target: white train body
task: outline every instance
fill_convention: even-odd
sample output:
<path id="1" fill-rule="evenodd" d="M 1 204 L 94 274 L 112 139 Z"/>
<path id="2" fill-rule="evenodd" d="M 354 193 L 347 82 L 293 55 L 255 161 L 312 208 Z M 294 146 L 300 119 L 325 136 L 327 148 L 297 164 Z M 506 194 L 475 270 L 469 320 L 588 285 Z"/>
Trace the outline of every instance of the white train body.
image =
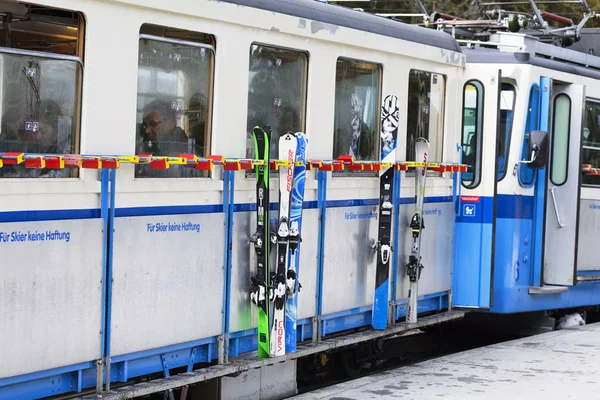
<path id="1" fill-rule="evenodd" d="M 94 155 L 135 155 L 154 143 L 152 135 L 178 134 L 159 127 L 175 122 L 189 139 L 178 148 L 179 153 L 218 154 L 228 158 L 253 158 L 251 143 L 247 140 L 250 124 L 273 125 L 275 143 L 284 128 L 307 133 L 309 140 L 308 158 L 331 160 L 352 150 L 348 145 L 352 116 L 360 116 L 362 130 L 357 160 L 378 160 L 380 104 L 387 93 L 399 96 L 400 116 L 396 160 L 406 160 L 413 143 L 407 140 L 410 70 L 426 71 L 425 79 L 413 77 L 413 85 L 422 84 L 421 103 L 412 104 L 424 115 L 419 127 L 431 126 L 431 161 L 458 162 L 456 139 L 464 58 L 455 42 L 445 34 L 406 27 L 373 17 L 316 3 L 317 7 L 339 12 L 340 25 L 311 19 L 313 2 L 272 2 L 267 5 L 299 16 L 230 3 L 206 1 L 51 1 L 38 2 L 43 7 L 80 13 L 79 25 L 71 26 L 73 49 L 62 49 L 72 70 L 71 97 L 45 91 L 39 95 L 69 103 L 71 114 L 56 124 L 56 142 L 68 153 Z M 255 180 L 252 174 L 236 171 L 232 222 L 224 211 L 224 175 L 220 167 L 202 175 L 175 165 L 163 173 L 123 162 L 116 171 L 116 185 L 112 194 L 109 173 L 83 168 L 69 176 L 49 177 L 48 169 L 31 178 L 32 170 L 4 163 L 13 179 L 2 179 L 3 232 L 68 232 L 70 240 L 46 240 L 3 243 L 4 264 L 0 335 L 6 345 L 0 348 L 0 358 L 12 360 L 0 369 L 0 385 L 7 394 L 44 395 L 27 385 L 34 377 L 64 377 L 59 393 L 94 386 L 94 361 L 111 356 L 111 381 L 123 381 L 162 368 L 160 355 L 197 351 L 194 362 L 209 362 L 218 356 L 221 335 L 230 334 L 230 356 L 256 347 L 256 311 L 248 299 L 250 275 L 255 269 L 254 251 L 246 242 L 255 229 Z M 318 173 L 309 171 L 306 187 L 301 250 L 298 336 L 303 340 L 369 324 L 373 299 L 376 259 L 370 245 L 377 239 L 377 202 L 379 183 L 375 173 L 326 173 L 326 209 L 318 207 Z M 427 269 L 420 286 L 424 310 L 448 307 L 451 281 L 453 175 L 432 172 L 428 182 L 426 205 L 427 234 L 423 238 L 422 252 Z M 403 265 L 409 250 L 408 220 L 412 213 L 415 179 L 402 173 L 398 262 L 391 283 L 398 303 L 390 314 L 400 318 L 405 312 L 408 285 Z M 17 148 L 27 141 L 27 131 L 0 149 L 9 152 L 44 153 L 39 136 L 34 151 Z M 255 121 L 265 105 L 260 96 L 269 98 L 272 114 L 289 116 L 292 122 L 271 118 Z M 358 16 L 379 34 L 342 26 Z M 165 100 L 171 109 L 155 115 L 148 107 L 156 100 Z M 279 66 L 283 82 L 260 85 Z M 277 204 L 277 180 L 272 179 L 271 202 Z M 275 66 L 261 66 L 268 54 Z M 192 102 L 192 95 L 200 93 L 200 105 Z M 335 128 L 347 134 L 334 139 Z M 46 72 L 40 60 L 37 69 Z"/>
<path id="2" fill-rule="evenodd" d="M 550 266 L 544 276 L 555 273 L 555 282 L 543 281 L 535 270 L 520 267 L 521 278 L 515 278 L 513 266 L 534 258 L 530 244 L 535 217 L 521 205 L 534 203 L 534 186 L 520 185 L 512 169 L 521 157 L 529 87 L 543 76 L 576 85 L 587 94 L 600 89 L 598 79 L 522 63 L 470 63 L 451 36 L 308 0 L 158 1 L 40 0 L 27 11 L 34 19 L 22 23 L 18 3 L 2 1 L 0 7 L 11 11 L 14 39 L 0 47 L 1 99 L 0 242 L 3 257 L 0 299 L 0 360 L 0 396 L 34 397 L 76 391 L 97 385 L 96 360 L 111 360 L 111 382 L 121 382 L 151 373 L 232 356 L 256 349 L 256 308 L 249 300 L 250 277 L 256 269 L 255 253 L 247 241 L 255 229 L 255 175 L 246 171 L 226 172 L 218 165 L 208 172 L 177 165 L 163 171 L 123 161 L 117 169 L 25 167 L 18 153 L 84 154 L 94 156 L 160 155 L 220 155 L 230 160 L 254 157 L 249 130 L 256 125 L 271 125 L 274 134 L 271 154 L 275 156 L 277 137 L 289 130 L 307 133 L 309 160 L 331 160 L 350 153 L 358 160 L 379 160 L 380 105 L 385 95 L 397 95 L 400 109 L 396 161 L 413 161 L 416 136 L 429 138 L 431 162 L 453 164 L 478 153 L 478 185 L 460 185 L 454 172 L 428 172 L 421 251 L 425 267 L 419 282 L 419 312 L 438 311 L 457 306 L 513 312 L 591 304 L 585 297 L 594 286 L 554 290 L 575 294 L 565 305 L 555 292 L 552 302 L 537 301 L 530 289 L 544 291 L 547 284 L 569 285 L 567 270 Z M 371 246 L 378 239 L 378 172 L 318 171 L 307 171 L 299 271 L 298 340 L 307 341 L 370 324 L 375 282 L 376 255 Z M 401 171 L 393 232 L 395 248 L 390 277 L 390 322 L 405 317 L 409 286 L 405 266 L 409 254 L 415 186 L 414 173 Z M 496 184 L 496 155 L 498 79 L 515 87 L 505 177 Z M 593 232 L 591 212 L 596 188 L 581 188 L 580 231 Z M 486 111 L 475 127 L 463 126 L 463 106 L 476 118 L 478 104 Z M 277 217 L 278 179 L 271 179 L 271 219 Z M 487 93 L 481 99 L 463 87 L 475 78 Z M 578 270 L 595 270 L 591 255 L 581 251 Z M 468 142 L 477 128 L 484 145 L 474 153 Z M 503 93 L 501 110 L 509 109 L 510 93 Z M 581 109 L 583 101 L 572 96 L 572 109 Z M 578 243 L 594 248 L 581 232 Z M 513 290 L 520 293 L 522 303 L 513 302 Z M 499 240 L 499 231 L 513 236 Z"/>

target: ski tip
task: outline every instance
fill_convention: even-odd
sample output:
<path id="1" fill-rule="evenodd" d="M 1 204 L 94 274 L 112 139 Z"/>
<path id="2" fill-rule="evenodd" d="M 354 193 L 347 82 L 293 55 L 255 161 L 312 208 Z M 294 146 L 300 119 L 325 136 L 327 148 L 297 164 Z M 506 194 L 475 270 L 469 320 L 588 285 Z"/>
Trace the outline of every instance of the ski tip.
<path id="1" fill-rule="evenodd" d="M 424 142 L 429 148 L 430 143 L 429 140 L 423 137 L 419 137 L 416 139 L 416 143 L 420 142 Z"/>
<path id="2" fill-rule="evenodd" d="M 295 134 L 291 131 L 287 131 L 280 137 L 280 141 L 283 140 L 293 140 L 295 138 Z"/>
<path id="3" fill-rule="evenodd" d="M 270 138 L 271 134 L 271 127 L 267 125 L 263 127 L 261 127 L 257 125 L 252 130 L 254 135 L 258 136 L 262 134 Z"/>
<path id="4" fill-rule="evenodd" d="M 387 95 L 384 99 L 384 103 L 388 103 L 388 102 L 395 107 L 397 106 L 397 103 L 398 97 L 394 95 L 390 94 L 391 95 Z"/>
<path id="5" fill-rule="evenodd" d="M 305 133 L 301 132 L 296 132 L 295 135 L 298 141 L 299 142 L 303 142 L 306 146 L 308 142 L 308 137 Z"/>

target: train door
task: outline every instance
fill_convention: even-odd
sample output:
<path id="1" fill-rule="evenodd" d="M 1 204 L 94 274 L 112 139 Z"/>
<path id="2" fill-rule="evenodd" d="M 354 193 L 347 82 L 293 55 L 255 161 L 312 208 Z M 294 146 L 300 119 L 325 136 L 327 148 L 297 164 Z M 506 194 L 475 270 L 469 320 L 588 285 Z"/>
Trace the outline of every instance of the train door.
<path id="1" fill-rule="evenodd" d="M 576 285 L 576 262 L 578 235 L 581 163 L 580 151 L 581 147 L 582 116 L 584 96 L 584 86 L 580 85 L 554 81 L 552 85 L 552 120 L 549 147 L 548 171 L 546 178 L 543 254 L 543 283 L 549 285 Z"/>
<path id="2" fill-rule="evenodd" d="M 456 205 L 454 263 L 452 295 L 454 307 L 491 308 L 492 276 L 494 255 L 495 215 L 497 163 L 497 134 L 499 119 L 499 111 L 502 100 L 501 81 L 501 71 L 471 64 L 467 69 L 463 95 L 462 135 L 462 163 L 467 165 L 467 172 L 462 174 L 460 183 L 462 192 Z"/>

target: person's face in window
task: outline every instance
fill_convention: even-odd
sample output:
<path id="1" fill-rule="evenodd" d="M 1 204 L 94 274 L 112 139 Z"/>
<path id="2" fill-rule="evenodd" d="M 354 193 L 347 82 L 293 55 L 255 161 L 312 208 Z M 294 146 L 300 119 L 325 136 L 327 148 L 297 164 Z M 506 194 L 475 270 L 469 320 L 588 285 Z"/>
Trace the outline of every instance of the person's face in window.
<path id="1" fill-rule="evenodd" d="M 150 113 L 146 116 L 144 120 L 145 126 L 145 133 L 147 137 L 151 140 L 156 140 L 158 135 L 159 127 L 160 129 L 161 121 L 160 116 L 158 112 L 155 111 Z"/>
<path id="2" fill-rule="evenodd" d="M 52 125 L 45 123 L 40 123 L 39 138 L 39 143 L 45 150 L 43 151 L 53 152 L 52 146 L 56 146 L 57 137 L 57 133 L 55 129 Z"/>
<path id="3" fill-rule="evenodd" d="M 173 131 L 173 130 L 177 125 L 177 113 L 173 110 L 168 110 L 162 119 L 160 128 L 158 131 L 160 135 L 167 135 Z"/>

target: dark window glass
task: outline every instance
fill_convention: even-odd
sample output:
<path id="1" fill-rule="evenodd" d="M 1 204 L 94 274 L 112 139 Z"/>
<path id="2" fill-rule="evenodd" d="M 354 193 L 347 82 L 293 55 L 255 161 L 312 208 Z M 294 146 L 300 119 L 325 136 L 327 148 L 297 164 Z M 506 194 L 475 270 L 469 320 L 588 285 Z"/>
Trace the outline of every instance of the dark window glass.
<path id="1" fill-rule="evenodd" d="M 295 132 L 304 131 L 307 74 L 308 58 L 306 52 L 279 48 L 257 44 L 252 44 L 250 51 L 247 128 L 246 157 L 251 159 L 255 157 L 252 131 L 255 126 L 270 126 L 272 131 L 270 154 L 271 159 L 278 159 L 278 140 L 281 135 L 289 131 Z"/>
<path id="2" fill-rule="evenodd" d="M 464 86 L 463 97 L 463 132 L 462 137 L 463 159 L 462 163 L 467 165 L 467 172 L 462 174 L 462 183 L 465 188 L 471 189 L 477 187 L 481 180 L 482 145 L 483 137 L 483 110 L 484 88 L 480 81 L 470 81 Z"/>
<path id="3" fill-rule="evenodd" d="M 539 103 L 540 99 L 539 92 L 539 86 L 536 84 L 531 87 L 529 95 L 525 131 L 523 137 L 523 141 L 521 149 L 521 160 L 528 160 L 528 155 L 530 132 L 537 129 L 539 125 L 540 111 Z M 519 166 L 519 180 L 521 185 L 526 187 L 532 185 L 536 175 L 536 171 L 530 168 L 525 164 L 521 163 Z"/>
<path id="4" fill-rule="evenodd" d="M 210 131 L 214 59 L 214 50 L 210 45 L 151 35 L 142 33 L 139 40 L 136 154 L 145 154 L 150 153 L 154 156 L 178 156 L 182 154 L 194 154 L 200 157 L 206 157 L 210 152 L 211 129 Z M 194 177 L 207 176 L 207 171 L 199 171 L 187 166 L 175 165 L 166 170 L 153 170 L 147 165 L 136 165 L 135 177 Z"/>
<path id="5" fill-rule="evenodd" d="M 499 128 L 497 134 L 497 160 L 498 181 L 502 180 L 505 176 L 507 171 L 507 165 L 510 146 L 515 100 L 515 88 L 511 85 L 503 82 L 501 92 L 499 109 L 500 115 Z"/>
<path id="6" fill-rule="evenodd" d="M 411 70 L 409 74 L 407 126 L 406 161 L 415 161 L 415 142 L 418 137 L 422 137 L 428 139 L 430 143 L 430 149 L 429 153 L 431 162 L 442 162 L 442 156 L 445 95 L 445 77 L 439 74 L 417 70 Z"/>
<path id="7" fill-rule="evenodd" d="M 336 69 L 335 109 L 333 159 L 343 155 L 352 155 L 357 160 L 371 160 L 380 159 L 377 155 L 379 144 L 379 130 L 380 120 L 379 105 L 381 81 L 381 69 L 380 65 L 364 61 L 338 58 Z"/>
<path id="8" fill-rule="evenodd" d="M 0 152 L 55 154 L 68 154 L 79 153 L 81 93 L 83 71 L 81 59 L 81 52 L 84 33 L 83 19 L 80 13 L 37 6 L 28 6 L 28 16 L 25 20 L 14 15 L 9 30 L 3 24 L 1 29 L 0 50 Z M 24 164 L 6 165 L 0 169 L 0 177 L 27 178 L 78 177 L 78 168 L 52 169 L 43 168 L 35 169 L 25 168 Z M 6 11 L 0 3 L 0 13 Z M 6 18 L 10 18 L 11 13 L 6 13 Z"/>
<path id="9" fill-rule="evenodd" d="M 552 148 L 551 182 L 555 185 L 559 186 L 564 184 L 567 180 L 570 126 L 571 108 L 571 101 L 568 95 L 564 94 L 560 94 L 554 99 L 553 127 Z"/>
<path id="10" fill-rule="evenodd" d="M 586 100 L 583 125 L 582 140 L 583 144 L 582 149 L 582 165 L 596 169 L 600 169 L 600 102 L 593 100 Z M 600 185 L 600 175 L 595 175 L 596 170 L 592 173 L 584 172 L 582 178 L 582 184 L 591 185 Z"/>

